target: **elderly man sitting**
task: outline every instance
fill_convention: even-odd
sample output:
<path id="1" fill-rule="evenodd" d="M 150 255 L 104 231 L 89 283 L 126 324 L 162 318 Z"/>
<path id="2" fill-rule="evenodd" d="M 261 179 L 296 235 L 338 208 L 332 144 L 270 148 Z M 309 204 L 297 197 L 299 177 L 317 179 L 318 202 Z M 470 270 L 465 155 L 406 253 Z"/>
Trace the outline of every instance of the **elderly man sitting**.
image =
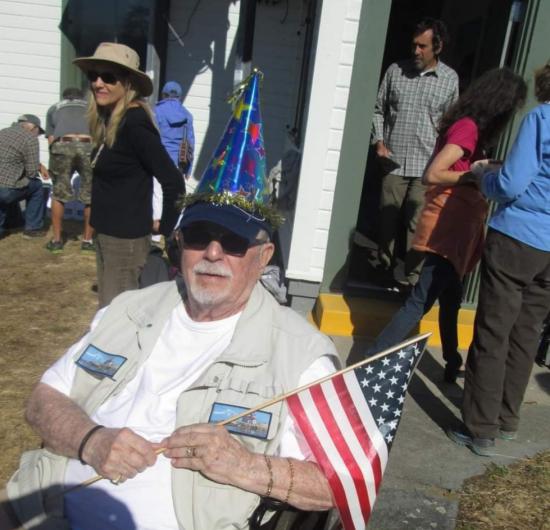
<path id="1" fill-rule="evenodd" d="M 131 529 L 211 530 L 248 527 L 248 519 L 264 495 L 306 510 L 327 510 L 333 505 L 328 482 L 311 456 L 283 401 L 278 402 L 223 428 L 215 423 L 334 371 L 338 362 L 333 343 L 291 310 L 278 305 L 258 281 L 275 248 L 270 238 L 273 227 L 267 219 L 244 209 L 239 197 L 237 205 L 199 199 L 185 209 L 177 234 L 181 252 L 181 278 L 142 290 L 122 293 L 96 315 L 89 332 L 46 372 L 28 400 L 27 419 L 43 440 L 46 448 L 29 457 L 7 486 L 13 508 L 20 519 L 29 518 L 20 499 L 61 483 L 62 495 L 52 489 L 47 502 L 49 523 L 81 530 Z M 65 490 L 98 474 L 108 479 L 64 494 Z M 47 474 L 29 472 L 46 462 Z"/>

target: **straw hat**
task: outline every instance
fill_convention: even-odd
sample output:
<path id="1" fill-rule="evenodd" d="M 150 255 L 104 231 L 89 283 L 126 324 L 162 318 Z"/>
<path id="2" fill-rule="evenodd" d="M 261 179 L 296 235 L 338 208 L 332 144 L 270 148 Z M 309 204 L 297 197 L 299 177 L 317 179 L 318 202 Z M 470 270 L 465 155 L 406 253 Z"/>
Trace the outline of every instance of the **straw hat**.
<path id="1" fill-rule="evenodd" d="M 74 59 L 72 62 L 85 72 L 97 68 L 97 63 L 106 62 L 114 64 L 122 68 L 129 73 L 135 86 L 139 91 L 141 96 L 149 96 L 153 91 L 153 84 L 151 79 L 143 72 L 139 68 L 140 59 L 137 53 L 131 48 L 125 45 L 111 42 L 102 42 L 96 49 L 93 56 Z"/>

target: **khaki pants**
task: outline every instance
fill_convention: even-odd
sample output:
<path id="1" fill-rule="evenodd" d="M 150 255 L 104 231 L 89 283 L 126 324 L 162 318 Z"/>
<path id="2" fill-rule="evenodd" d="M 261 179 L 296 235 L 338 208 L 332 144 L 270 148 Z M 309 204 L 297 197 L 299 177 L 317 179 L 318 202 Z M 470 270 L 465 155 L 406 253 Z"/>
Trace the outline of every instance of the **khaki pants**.
<path id="1" fill-rule="evenodd" d="M 395 175 L 390 173 L 383 177 L 380 204 L 379 229 L 379 246 L 378 253 L 381 264 L 388 269 L 393 269 L 395 265 L 395 241 L 400 231 L 404 226 L 406 239 L 405 275 L 410 284 L 416 284 L 422 264 L 423 254 L 412 249 L 412 242 L 420 214 L 423 206 L 426 187 L 422 183 L 420 178 L 414 178 Z M 402 210 L 404 215 L 402 219 Z"/>
<path id="2" fill-rule="evenodd" d="M 108 305 L 120 293 L 138 288 L 139 277 L 149 254 L 151 243 L 151 236 L 149 235 L 134 239 L 127 239 L 114 237 L 102 234 L 97 234 L 96 245 L 96 256 L 99 306 L 101 308 Z"/>

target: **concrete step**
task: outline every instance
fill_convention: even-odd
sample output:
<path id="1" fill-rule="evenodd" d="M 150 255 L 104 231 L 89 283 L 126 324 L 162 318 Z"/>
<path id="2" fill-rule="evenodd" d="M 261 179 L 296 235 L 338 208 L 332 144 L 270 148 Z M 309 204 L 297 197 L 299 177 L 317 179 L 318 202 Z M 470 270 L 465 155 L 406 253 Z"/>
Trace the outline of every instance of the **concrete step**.
<path id="1" fill-rule="evenodd" d="M 313 320 L 320 330 L 327 335 L 349 336 L 376 337 L 400 306 L 399 302 L 360 297 L 351 297 L 346 295 L 326 293 L 319 295 L 312 313 Z M 461 309 L 459 314 L 458 325 L 459 348 L 467 351 L 473 336 L 473 325 L 475 314 L 474 309 Z M 439 333 L 438 320 L 439 306 L 434 306 L 422 319 L 414 333 L 433 332 L 428 343 L 432 346 L 441 347 L 441 339 Z"/>

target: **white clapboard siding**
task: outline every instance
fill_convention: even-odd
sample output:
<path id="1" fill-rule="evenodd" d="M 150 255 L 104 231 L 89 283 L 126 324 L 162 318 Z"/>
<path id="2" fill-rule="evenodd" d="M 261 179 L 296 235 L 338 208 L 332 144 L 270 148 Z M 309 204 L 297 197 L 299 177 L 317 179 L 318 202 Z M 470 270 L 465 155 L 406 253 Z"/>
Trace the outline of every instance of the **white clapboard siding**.
<path id="1" fill-rule="evenodd" d="M 290 246 L 286 273 L 289 278 L 320 282 L 322 277 L 351 76 L 359 17 L 362 0 L 319 1 L 318 16 L 320 20 L 316 47 L 312 51 L 311 63 L 313 68 L 296 210 L 289 236 L 283 244 Z M 233 86 L 235 61 L 235 41 L 240 5 L 234 2 L 171 2 L 170 21 L 177 35 L 169 34 L 166 70 L 166 79 L 179 81 L 184 89 L 184 103 L 194 116 L 197 159 L 194 176 L 198 179 L 208 163 L 230 116 L 230 110 L 225 101 Z M 277 164 L 284 152 L 288 129 L 293 126 L 303 49 L 305 6 L 301 1 L 292 0 L 274 4 L 257 3 L 253 64 L 264 72 L 262 103 L 268 171 Z"/>
<path id="2" fill-rule="evenodd" d="M 170 22 L 181 39 L 181 44 L 173 34 L 169 34 L 166 70 L 166 79 L 179 81 L 184 89 L 184 104 L 193 115 L 196 138 L 197 163 L 195 167 L 195 177 L 199 178 L 207 165 L 229 119 L 231 111 L 226 99 L 233 89 L 235 61 L 235 41 L 239 17 L 240 3 L 225 2 L 201 2 L 193 13 L 194 4 L 190 2 L 171 2 Z M 286 2 L 270 5 L 257 3 L 253 65 L 264 72 L 264 79 L 261 94 L 268 171 L 280 160 L 287 133 L 287 127 L 292 126 L 299 78 L 299 69 L 303 45 L 303 2 L 290 0 L 285 18 Z"/>
<path id="3" fill-rule="evenodd" d="M 362 0 L 341 0 L 323 2 L 316 50 L 312 51 L 314 64 L 300 177 L 296 207 L 292 229 L 292 237 L 286 275 L 291 279 L 318 282 L 322 281 L 330 222 L 346 112 Z"/>
<path id="4" fill-rule="evenodd" d="M 61 36 L 58 26 L 61 19 L 61 0 L 0 0 L 0 128 L 8 127 L 20 114 L 29 113 L 38 115 L 44 125 L 47 109 L 59 99 Z M 47 165 L 47 146 L 44 138 L 41 138 L 41 161 Z"/>

